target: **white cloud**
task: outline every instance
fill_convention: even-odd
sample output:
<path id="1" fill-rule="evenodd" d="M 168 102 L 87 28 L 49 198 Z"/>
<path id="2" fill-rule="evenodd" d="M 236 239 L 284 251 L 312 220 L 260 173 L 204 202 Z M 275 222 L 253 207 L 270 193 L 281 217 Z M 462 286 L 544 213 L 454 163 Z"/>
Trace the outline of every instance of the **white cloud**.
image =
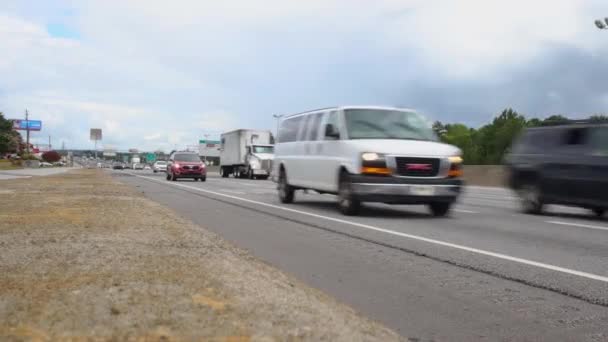
<path id="1" fill-rule="evenodd" d="M 419 83 L 470 81 L 500 84 L 508 81 L 514 69 L 550 62 L 554 56 L 546 53 L 554 47 L 572 48 L 597 57 L 598 64 L 606 54 L 606 34 L 595 29 L 592 22 L 605 0 L 377 0 L 231 1 L 187 0 L 169 2 L 161 0 L 79 1 L 39 5 L 38 1 L 9 0 L 0 5 L 0 45 L 3 51 L 0 60 L 0 110 L 19 117 L 25 108 L 44 121 L 49 133 L 62 138 L 74 145 L 88 146 L 88 128 L 104 127 L 104 143 L 121 148 L 138 147 L 142 149 L 170 148 L 194 143 L 203 135 L 243 127 L 274 129 L 273 114 L 344 103 L 399 104 L 418 100 L 407 95 Z M 82 39 L 59 39 L 48 35 L 45 24 L 66 19 Z M 457 100 L 464 102 L 485 101 L 472 96 Z M 546 89 L 539 89 L 539 96 L 551 101 Z M 567 102 L 566 93 L 561 90 L 561 100 Z"/>

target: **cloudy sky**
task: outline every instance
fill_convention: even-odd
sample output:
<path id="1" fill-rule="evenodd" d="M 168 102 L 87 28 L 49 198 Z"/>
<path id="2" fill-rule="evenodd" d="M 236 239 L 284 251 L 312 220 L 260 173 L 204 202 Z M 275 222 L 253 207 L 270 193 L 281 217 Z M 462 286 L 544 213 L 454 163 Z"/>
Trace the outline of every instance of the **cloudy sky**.
<path id="1" fill-rule="evenodd" d="M 608 16 L 607 0 L 271 0 L 261 1 L 249 0 L 0 0 L 0 111 L 10 118 L 20 118 L 27 107 L 32 118 L 43 120 L 43 132 L 33 134 L 35 141 L 47 141 L 50 134 L 56 147 L 63 142 L 70 148 L 88 148 L 88 128 L 103 128 L 105 145 L 117 148 L 168 149 L 196 144 L 199 138 L 235 128 L 275 128 L 273 115 L 341 104 L 369 104 L 402 106 L 419 109 L 432 119 L 480 126 L 507 106 L 526 114 L 541 117 L 559 113 L 577 117 L 608 111 L 608 31 L 596 30 L 593 20 Z"/>

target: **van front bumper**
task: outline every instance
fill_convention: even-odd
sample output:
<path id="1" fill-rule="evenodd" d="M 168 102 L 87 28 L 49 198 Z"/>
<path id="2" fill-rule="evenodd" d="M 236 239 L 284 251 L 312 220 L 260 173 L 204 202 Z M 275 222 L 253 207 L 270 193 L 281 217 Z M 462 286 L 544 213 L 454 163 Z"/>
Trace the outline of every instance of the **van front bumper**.
<path id="1" fill-rule="evenodd" d="M 379 202 L 395 204 L 424 204 L 434 202 L 455 202 L 460 193 L 464 182 L 460 179 L 452 178 L 434 179 L 387 177 L 356 175 L 351 176 L 353 194 L 358 199 L 365 202 Z"/>

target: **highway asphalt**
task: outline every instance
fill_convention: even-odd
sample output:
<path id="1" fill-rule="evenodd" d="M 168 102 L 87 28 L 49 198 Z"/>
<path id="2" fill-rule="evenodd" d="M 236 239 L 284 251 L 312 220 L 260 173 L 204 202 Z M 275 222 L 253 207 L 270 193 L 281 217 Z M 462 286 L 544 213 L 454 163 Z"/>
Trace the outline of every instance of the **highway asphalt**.
<path id="1" fill-rule="evenodd" d="M 295 204 L 285 205 L 278 201 L 275 184 L 269 181 L 225 178 L 210 173 L 205 183 L 186 180 L 175 182 L 166 181 L 163 174 L 127 170 L 110 172 L 122 182 L 135 186 L 148 197 L 173 209 L 185 217 L 216 233 L 259 258 L 350 305 L 356 309 L 396 330 L 405 337 L 422 341 L 521 340 L 608 341 L 608 220 L 594 218 L 587 210 L 553 206 L 542 217 L 520 214 L 515 195 L 507 189 L 468 187 L 449 218 L 433 218 L 424 206 L 391 206 L 380 204 L 367 205 L 359 217 L 344 217 L 336 209 L 334 196 L 297 192 Z"/>

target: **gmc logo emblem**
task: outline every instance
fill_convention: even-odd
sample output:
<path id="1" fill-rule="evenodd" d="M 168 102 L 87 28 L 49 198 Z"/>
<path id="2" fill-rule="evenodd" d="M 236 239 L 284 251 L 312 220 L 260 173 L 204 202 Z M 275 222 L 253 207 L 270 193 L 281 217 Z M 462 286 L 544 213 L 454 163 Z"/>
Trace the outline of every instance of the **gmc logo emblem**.
<path id="1" fill-rule="evenodd" d="M 431 171 L 432 169 L 432 165 L 430 164 L 406 164 L 406 170 L 409 171 Z"/>

